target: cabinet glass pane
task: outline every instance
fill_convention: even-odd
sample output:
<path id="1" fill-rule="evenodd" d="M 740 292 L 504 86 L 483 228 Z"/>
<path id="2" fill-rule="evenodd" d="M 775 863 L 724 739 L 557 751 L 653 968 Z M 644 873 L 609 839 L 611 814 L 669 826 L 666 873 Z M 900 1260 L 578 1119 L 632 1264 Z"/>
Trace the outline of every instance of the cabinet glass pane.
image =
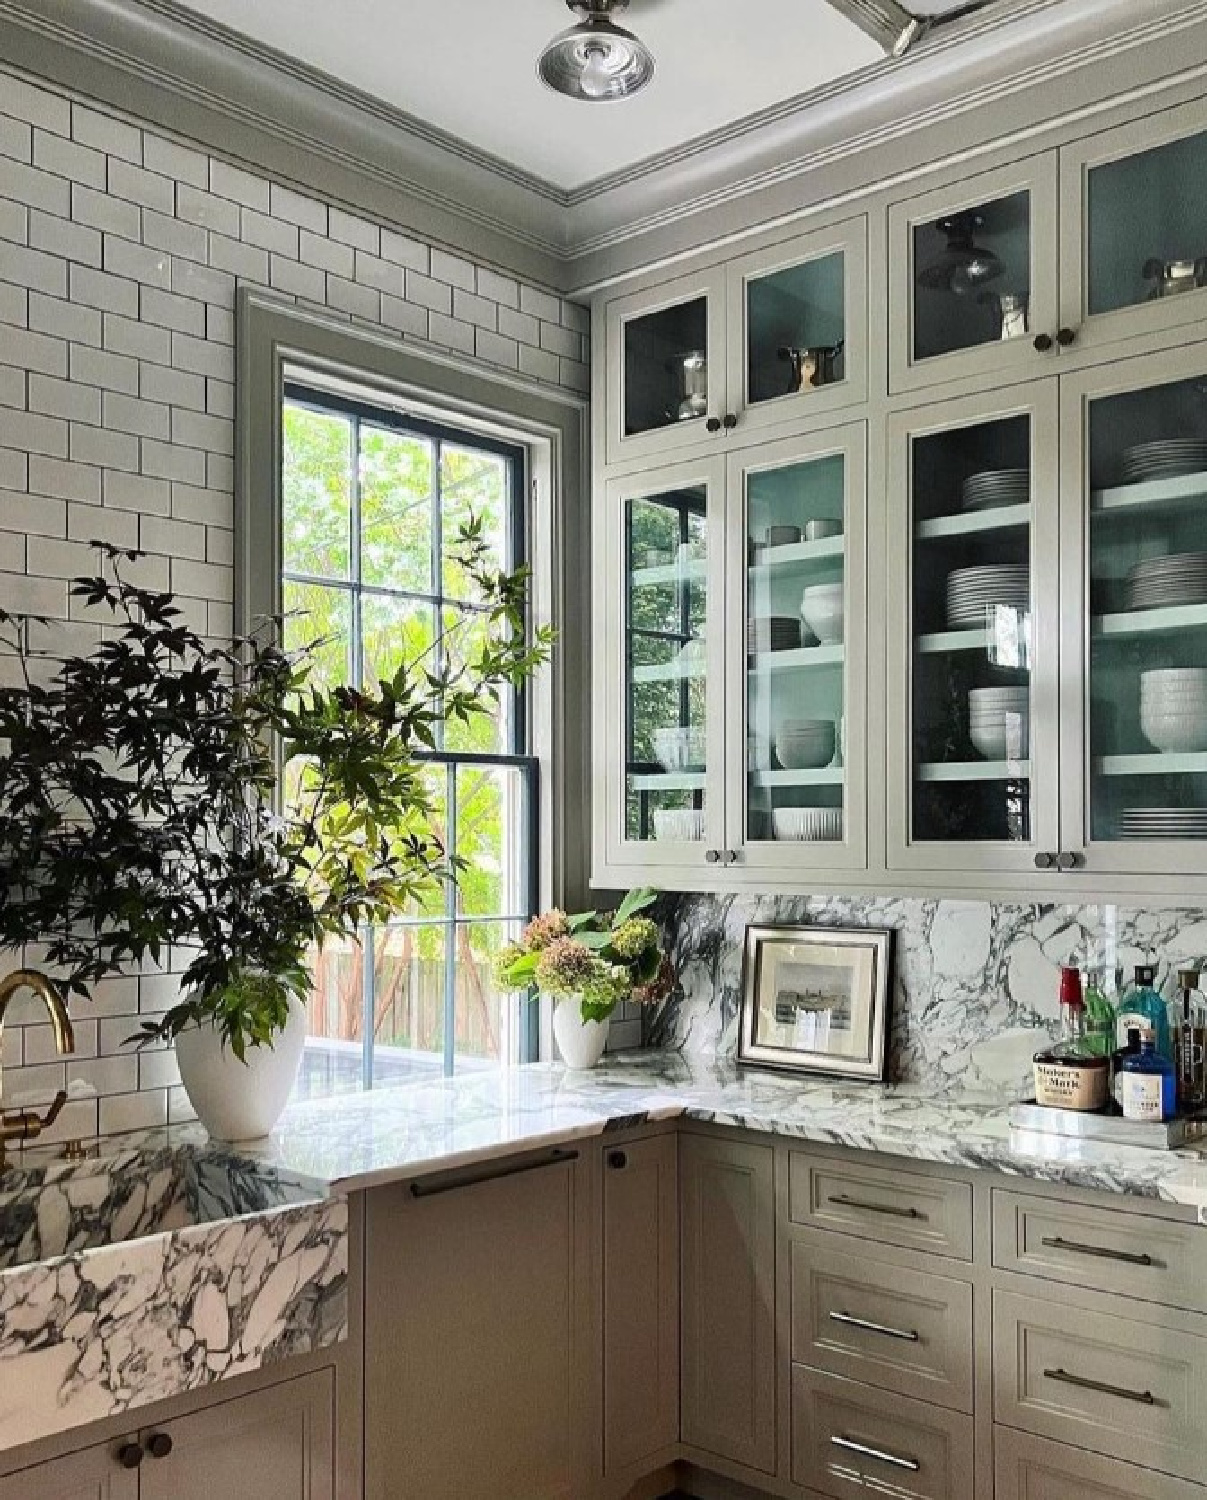
<path id="1" fill-rule="evenodd" d="M 746 501 L 748 564 L 747 611 L 747 840 L 843 841 L 843 765 L 846 482 L 844 457 L 837 454 L 748 475 Z"/>
<path id="2" fill-rule="evenodd" d="M 1091 654 L 1090 684 L 1091 826 L 1093 839 L 1207 837 L 1207 378 L 1172 383 L 1092 401 L 1089 409 Z"/>
<path id="3" fill-rule="evenodd" d="M 844 257 L 840 251 L 750 280 L 747 286 L 748 400 L 754 404 L 838 382 L 845 378 L 844 352 L 845 330 Z"/>
<path id="4" fill-rule="evenodd" d="M 1031 209 L 1030 193 L 1024 190 L 913 228 L 914 274 L 913 358 L 921 360 L 1024 336 L 1029 332 Z"/>
<path id="5" fill-rule="evenodd" d="M 706 763 L 707 492 L 703 486 L 693 486 L 625 503 L 626 584 L 626 837 L 631 840 L 696 841 L 704 837 Z"/>
<path id="6" fill-rule="evenodd" d="M 1029 737 L 1031 701 L 1030 419 L 1018 416 L 918 437 L 912 451 L 913 578 L 912 833 L 916 841 L 1028 841 L 1031 837 Z"/>
<path id="7" fill-rule="evenodd" d="M 707 298 L 700 298 L 628 320 L 624 332 L 624 430 L 627 437 L 707 416 L 708 408 L 708 375 Z"/>
<path id="8" fill-rule="evenodd" d="M 1088 175 L 1087 234 L 1088 285 L 1087 312 L 1094 315 L 1207 286 L 1207 196 L 1200 187 L 1207 178 L 1207 134 L 1198 134 L 1091 169 Z"/>

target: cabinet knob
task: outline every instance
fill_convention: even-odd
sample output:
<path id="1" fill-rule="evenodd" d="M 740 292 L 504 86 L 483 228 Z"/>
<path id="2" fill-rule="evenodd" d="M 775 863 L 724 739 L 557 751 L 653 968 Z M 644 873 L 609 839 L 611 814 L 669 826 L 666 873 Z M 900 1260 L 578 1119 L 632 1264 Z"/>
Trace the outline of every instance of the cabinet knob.
<path id="1" fill-rule="evenodd" d="M 167 1432 L 156 1432 L 147 1440 L 147 1449 L 153 1459 L 163 1459 L 169 1456 L 173 1449 L 173 1440 Z"/>
<path id="2" fill-rule="evenodd" d="M 714 849 L 710 849 L 705 852 L 706 863 L 714 864 L 719 863 L 721 859 L 721 851 Z"/>
<path id="3" fill-rule="evenodd" d="M 1057 334 L 1057 341 L 1060 346 L 1066 348 L 1074 344 L 1076 337 L 1076 330 L 1066 327 L 1062 327 Z"/>
<path id="4" fill-rule="evenodd" d="M 1040 852 L 1035 855 L 1034 862 L 1037 869 L 1042 870 L 1049 870 L 1055 867 L 1056 861 L 1055 856 L 1048 852 Z"/>
<path id="5" fill-rule="evenodd" d="M 738 417 L 732 413 L 728 413 L 724 418 L 723 425 L 726 430 L 733 430 L 738 424 Z"/>
<path id="6" fill-rule="evenodd" d="M 118 1451 L 117 1458 L 120 1465 L 127 1470 L 134 1470 L 141 1466 L 144 1456 L 144 1451 L 141 1445 L 135 1442 L 125 1443 Z"/>
<path id="7" fill-rule="evenodd" d="M 727 850 L 723 852 L 723 864 L 730 865 L 736 863 L 738 859 L 738 853 L 734 850 Z"/>
<path id="8" fill-rule="evenodd" d="M 1058 854 L 1056 863 L 1058 868 L 1062 871 L 1069 871 L 1077 868 L 1080 862 L 1080 857 L 1076 852 L 1070 851 L 1063 851 Z"/>
<path id="9" fill-rule="evenodd" d="M 615 1150 L 608 1153 L 607 1161 L 610 1169 L 617 1170 L 623 1170 L 627 1165 L 627 1156 L 625 1152 L 621 1150 Z"/>
<path id="10" fill-rule="evenodd" d="M 706 431 L 711 434 L 717 434 L 721 429 L 722 423 L 718 417 L 710 416 L 706 422 Z"/>
<path id="11" fill-rule="evenodd" d="M 1033 345 L 1037 352 L 1044 353 L 1051 351 L 1054 346 L 1054 341 L 1051 335 L 1044 333 L 1040 333 L 1033 339 Z"/>

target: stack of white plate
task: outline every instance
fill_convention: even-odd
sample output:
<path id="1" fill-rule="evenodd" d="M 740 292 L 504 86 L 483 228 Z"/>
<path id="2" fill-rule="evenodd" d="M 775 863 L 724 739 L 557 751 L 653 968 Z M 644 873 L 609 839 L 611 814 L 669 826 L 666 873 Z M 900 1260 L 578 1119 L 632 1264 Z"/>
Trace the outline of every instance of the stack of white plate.
<path id="1" fill-rule="evenodd" d="M 790 616 L 763 616 L 750 618 L 747 623 L 747 654 L 757 654 L 798 648 L 801 644 L 801 625 L 799 620 Z"/>
<path id="2" fill-rule="evenodd" d="M 654 810 L 653 819 L 655 838 L 661 841 L 701 841 L 705 835 L 705 814 L 703 810 L 687 809 L 665 810 Z"/>
<path id="3" fill-rule="evenodd" d="M 1160 752 L 1174 754 L 1199 753 L 1207 749 L 1207 668 L 1151 669 L 1141 673 L 1140 725 L 1145 738 Z"/>
<path id="4" fill-rule="evenodd" d="M 653 741 L 656 758 L 667 772 L 678 773 L 694 768 L 702 768 L 706 763 L 707 732 L 703 726 L 657 728 L 654 732 Z"/>
<path id="5" fill-rule="evenodd" d="M 1207 809 L 1189 808 L 1127 808 L 1119 815 L 1118 838 L 1132 840 L 1207 839 Z"/>
<path id="6" fill-rule="evenodd" d="M 1207 603 L 1207 553 L 1187 553 L 1143 560 L 1133 567 L 1128 576 L 1127 609 L 1134 610 Z"/>
<path id="7" fill-rule="evenodd" d="M 989 761 L 1024 759 L 1029 755 L 1030 690 L 1027 686 L 973 689 L 969 694 L 969 728 L 972 744 Z"/>
<path id="8" fill-rule="evenodd" d="M 1137 444 L 1125 450 L 1122 459 L 1122 471 L 1124 482 L 1129 484 L 1164 478 L 1175 477 L 1207 470 L 1207 440 L 1194 438 L 1164 439 Z"/>
<path id="9" fill-rule="evenodd" d="M 840 841 L 842 837 L 842 810 L 835 808 L 782 808 L 773 810 L 772 818 L 774 837 L 778 840 L 821 841 Z"/>
<path id="10" fill-rule="evenodd" d="M 966 478 L 962 488 L 962 505 L 965 510 L 974 510 L 1029 503 L 1030 497 L 1030 475 L 1027 469 L 988 470 Z"/>
<path id="11" fill-rule="evenodd" d="M 957 569 L 949 576 L 947 586 L 947 619 L 951 629 L 985 628 L 987 609 L 996 606 L 1004 606 L 1026 612 L 1030 606 L 1030 570 L 1027 564 L 1015 565 L 992 565 Z"/>
<path id="12" fill-rule="evenodd" d="M 829 765 L 834 757 L 836 746 L 836 728 L 833 720 L 784 721 L 776 735 L 774 748 L 780 764 L 785 770 L 818 769 Z"/>

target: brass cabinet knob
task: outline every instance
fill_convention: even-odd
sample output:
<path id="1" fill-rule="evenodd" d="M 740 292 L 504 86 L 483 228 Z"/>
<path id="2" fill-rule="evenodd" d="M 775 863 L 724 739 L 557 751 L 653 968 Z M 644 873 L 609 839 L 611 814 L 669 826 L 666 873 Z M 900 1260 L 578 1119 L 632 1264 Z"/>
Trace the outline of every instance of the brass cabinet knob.
<path id="1" fill-rule="evenodd" d="M 173 1440 L 167 1432 L 155 1432 L 147 1441 L 147 1449 L 153 1459 L 162 1459 L 168 1457 L 173 1449 Z"/>
<path id="2" fill-rule="evenodd" d="M 144 1456 L 144 1451 L 141 1445 L 136 1442 L 125 1443 L 118 1451 L 117 1458 L 120 1465 L 127 1470 L 134 1470 L 141 1466 Z"/>

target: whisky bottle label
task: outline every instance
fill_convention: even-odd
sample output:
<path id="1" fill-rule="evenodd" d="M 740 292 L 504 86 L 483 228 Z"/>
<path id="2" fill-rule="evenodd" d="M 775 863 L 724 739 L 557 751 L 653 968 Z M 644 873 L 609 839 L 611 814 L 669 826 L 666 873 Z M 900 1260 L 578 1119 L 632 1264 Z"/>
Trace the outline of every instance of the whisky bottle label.
<path id="1" fill-rule="evenodd" d="M 1036 1103 L 1042 1106 L 1087 1111 L 1100 1109 L 1108 1102 L 1107 1075 L 1105 1067 L 1070 1066 L 1055 1062 L 1036 1062 L 1034 1066 Z"/>
<path id="2" fill-rule="evenodd" d="M 1163 1118 L 1162 1079 L 1160 1075 L 1125 1072 L 1122 1077 L 1122 1105 L 1124 1117 L 1131 1120 L 1160 1122 Z"/>

